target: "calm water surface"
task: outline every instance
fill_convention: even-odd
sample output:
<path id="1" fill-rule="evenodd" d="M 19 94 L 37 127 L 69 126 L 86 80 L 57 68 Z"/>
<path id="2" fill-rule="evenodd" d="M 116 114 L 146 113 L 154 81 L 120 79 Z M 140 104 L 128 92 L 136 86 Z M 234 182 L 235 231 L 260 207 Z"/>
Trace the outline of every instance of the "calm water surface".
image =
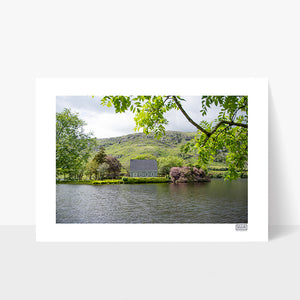
<path id="1" fill-rule="evenodd" d="M 231 182 L 215 179 L 209 183 L 193 184 L 151 184 L 105 185 L 101 186 L 58 184 L 56 187 L 56 222 L 59 223 L 247 223 L 248 219 L 247 183 L 247 179 L 242 179 Z"/>

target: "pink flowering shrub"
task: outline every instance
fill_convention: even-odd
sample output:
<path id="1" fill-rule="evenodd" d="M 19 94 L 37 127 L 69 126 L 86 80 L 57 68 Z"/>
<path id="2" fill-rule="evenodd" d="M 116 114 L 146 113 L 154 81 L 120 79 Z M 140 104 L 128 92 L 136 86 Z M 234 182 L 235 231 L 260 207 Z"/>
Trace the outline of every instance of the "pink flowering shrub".
<path id="1" fill-rule="evenodd" d="M 173 183 L 177 183 L 196 182 L 204 182 L 209 181 L 209 179 L 206 175 L 204 170 L 200 168 L 199 169 L 195 167 L 187 167 L 183 166 L 185 167 L 172 167 L 170 171 L 170 176 L 172 180 Z"/>
<path id="2" fill-rule="evenodd" d="M 173 182 L 179 181 L 177 180 L 180 178 L 181 172 L 181 167 L 172 167 L 170 171 L 170 176 Z"/>

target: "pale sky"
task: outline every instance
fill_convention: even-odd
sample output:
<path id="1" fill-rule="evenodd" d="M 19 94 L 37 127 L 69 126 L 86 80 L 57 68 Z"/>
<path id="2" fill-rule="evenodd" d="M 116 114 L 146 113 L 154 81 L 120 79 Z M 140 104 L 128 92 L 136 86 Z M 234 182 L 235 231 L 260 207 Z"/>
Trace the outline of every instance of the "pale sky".
<path id="1" fill-rule="evenodd" d="M 115 137 L 124 135 L 134 133 L 135 122 L 134 121 L 134 114 L 129 111 L 124 113 L 120 113 L 116 114 L 113 107 L 108 108 L 101 105 L 100 102 L 99 97 L 92 98 L 91 96 L 56 96 L 56 112 L 62 112 L 66 108 L 70 108 L 72 112 L 78 112 L 80 119 L 82 119 L 88 124 L 84 127 L 86 132 L 94 132 L 94 137 L 101 138 Z M 187 120 L 180 111 L 174 110 L 167 112 L 166 117 L 169 122 L 165 130 L 183 131 L 186 132 L 193 132 L 197 129 L 191 124 Z M 182 96 L 186 101 L 182 102 L 182 106 L 193 120 L 198 124 L 203 118 L 200 112 L 201 108 L 201 96 Z M 217 115 L 217 110 L 212 108 L 209 114 L 205 116 L 205 120 L 210 121 L 214 119 Z"/>

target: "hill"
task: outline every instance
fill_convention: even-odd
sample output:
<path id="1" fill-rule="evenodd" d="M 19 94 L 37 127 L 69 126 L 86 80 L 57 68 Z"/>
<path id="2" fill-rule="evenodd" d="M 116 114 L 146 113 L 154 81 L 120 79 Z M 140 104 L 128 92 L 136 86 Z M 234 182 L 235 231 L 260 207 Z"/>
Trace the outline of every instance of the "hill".
<path id="1" fill-rule="evenodd" d="M 167 131 L 165 135 L 159 140 L 155 138 L 153 134 L 146 135 L 143 133 L 136 133 L 118 137 L 110 138 L 97 139 L 98 148 L 104 146 L 106 154 L 117 157 L 124 166 L 129 165 L 130 159 L 132 159 L 138 155 L 150 154 L 156 157 L 177 156 L 181 157 L 188 163 L 195 163 L 197 160 L 197 153 L 182 154 L 180 148 L 194 137 L 196 133 L 192 133 L 173 131 Z"/>

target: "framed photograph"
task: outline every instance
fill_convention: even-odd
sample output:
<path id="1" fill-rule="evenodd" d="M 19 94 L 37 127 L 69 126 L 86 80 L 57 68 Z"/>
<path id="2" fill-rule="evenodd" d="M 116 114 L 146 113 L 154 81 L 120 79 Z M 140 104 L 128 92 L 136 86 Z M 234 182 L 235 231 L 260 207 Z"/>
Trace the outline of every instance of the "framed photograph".
<path id="1" fill-rule="evenodd" d="M 203 78 L 78 78 L 74 79 L 38 78 L 36 82 L 36 241 L 163 242 L 235 241 L 268 241 L 268 81 L 264 78 L 239 79 L 225 78 L 221 79 Z"/>

